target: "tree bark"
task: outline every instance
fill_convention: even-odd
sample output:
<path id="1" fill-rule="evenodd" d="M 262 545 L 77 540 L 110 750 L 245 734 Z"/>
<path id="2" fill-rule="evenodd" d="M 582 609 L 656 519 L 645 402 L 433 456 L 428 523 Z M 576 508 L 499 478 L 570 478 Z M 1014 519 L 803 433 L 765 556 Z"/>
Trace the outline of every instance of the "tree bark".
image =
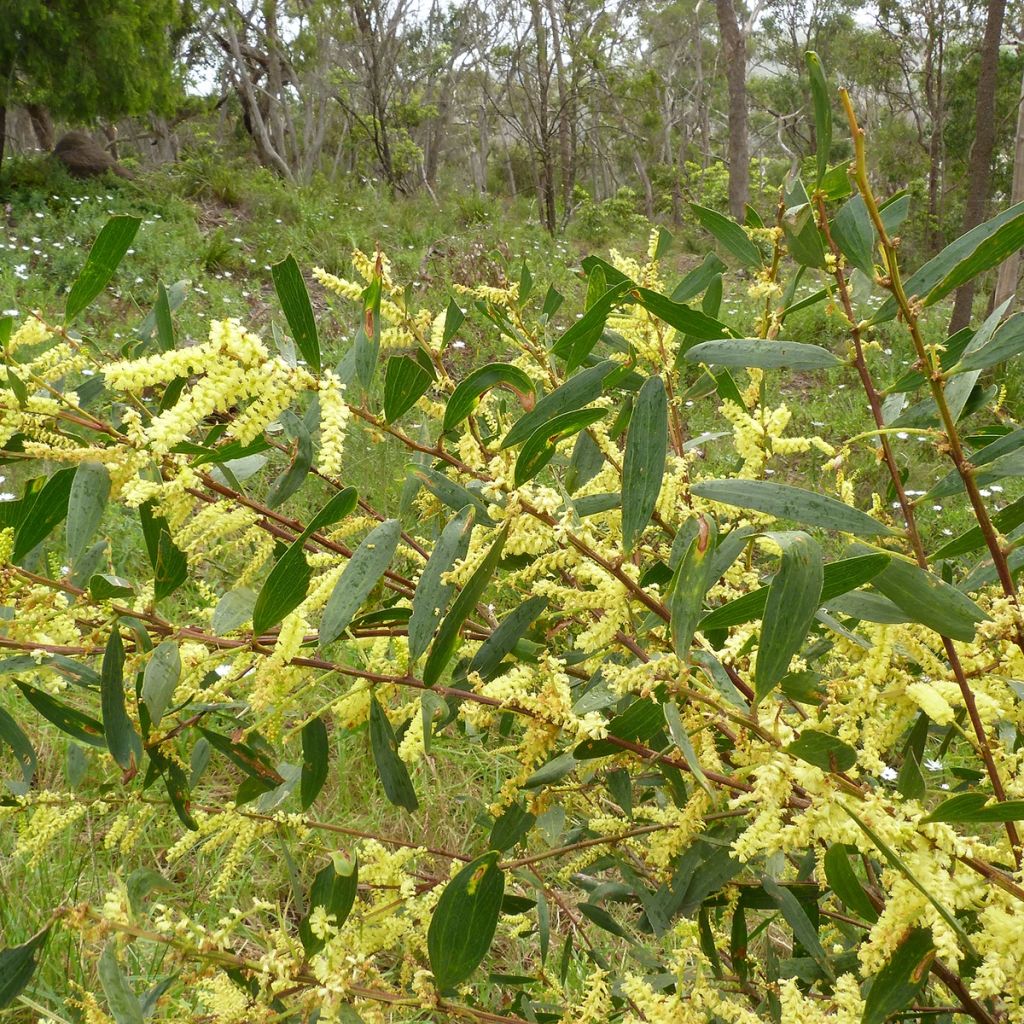
<path id="1" fill-rule="evenodd" d="M 2 171 L 6 142 L 7 106 L 0 104 L 0 169 Z"/>
<path id="2" fill-rule="evenodd" d="M 242 53 L 242 48 L 229 11 L 224 20 L 224 36 L 217 39 L 232 59 L 229 65 L 230 77 L 237 92 L 247 119 L 246 126 L 255 144 L 258 157 L 263 165 L 273 170 L 289 183 L 294 182 L 294 175 L 283 154 L 276 149 L 257 96 L 257 87 L 252 78 L 249 65 Z"/>
<path id="3" fill-rule="evenodd" d="M 746 87 L 746 41 L 739 25 L 733 0 L 716 0 L 716 9 L 726 65 L 729 98 L 728 119 L 729 206 L 732 216 L 742 222 L 749 197 L 749 166 L 748 113 Z M 1005 0 L 991 0 L 992 3 L 1005 3 Z"/>
<path id="4" fill-rule="evenodd" d="M 536 68 L 538 93 L 536 98 L 537 142 L 539 160 L 538 185 L 541 218 L 548 233 L 554 237 L 557 231 L 555 167 L 549 118 L 550 76 L 551 69 L 549 64 L 546 32 L 539 0 L 531 0 L 531 10 L 536 42 Z"/>
<path id="5" fill-rule="evenodd" d="M 1024 201 L 1024 76 L 1022 76 L 1021 91 L 1018 105 L 1014 153 L 1014 166 L 1011 191 L 1011 206 Z M 1000 266 L 993 302 L 995 306 L 999 306 L 1014 294 L 1018 286 L 1020 272 L 1021 254 L 1019 249 Z"/>
<path id="6" fill-rule="evenodd" d="M 971 152 L 967 177 L 970 185 L 962 228 L 964 234 L 984 221 L 989 199 L 992 160 L 995 140 L 996 122 L 994 108 L 997 79 L 1000 41 L 1006 5 L 1005 0 L 989 0 L 981 54 L 981 62 L 976 97 L 975 122 L 975 139 Z M 950 335 L 970 323 L 975 284 L 973 280 L 964 284 L 957 292 L 949 327 Z"/>
<path id="7" fill-rule="evenodd" d="M 551 40 L 552 62 L 554 66 L 558 100 L 557 119 L 557 129 L 559 153 L 560 190 L 563 209 L 568 210 L 571 202 L 574 175 L 570 119 L 572 111 L 572 100 L 562 43 L 562 33 L 554 0 L 545 0 L 551 28 Z"/>
<path id="8" fill-rule="evenodd" d="M 28 104 L 26 107 L 37 143 L 40 149 L 49 152 L 53 150 L 55 142 L 55 134 L 53 122 L 48 109 L 40 104 Z"/>

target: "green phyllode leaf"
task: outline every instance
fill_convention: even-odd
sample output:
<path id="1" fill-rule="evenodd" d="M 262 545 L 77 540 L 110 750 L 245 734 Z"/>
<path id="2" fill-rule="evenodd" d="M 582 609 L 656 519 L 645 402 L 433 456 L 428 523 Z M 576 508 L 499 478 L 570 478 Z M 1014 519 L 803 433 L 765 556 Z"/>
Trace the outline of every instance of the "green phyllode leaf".
<path id="1" fill-rule="evenodd" d="M 438 991 L 446 992 L 468 978 L 483 960 L 490 948 L 498 922 L 505 886 L 505 875 L 498 866 L 499 853 L 492 850 L 463 867 L 446 886 L 432 916 L 427 937 L 428 955 Z"/>
<path id="2" fill-rule="evenodd" d="M 653 514 L 661 486 L 667 454 L 668 438 L 668 406 L 664 383 L 660 377 L 654 376 L 645 381 L 637 398 L 628 432 L 622 474 L 623 513 L 622 518 L 623 546 L 627 551 L 632 550 Z"/>

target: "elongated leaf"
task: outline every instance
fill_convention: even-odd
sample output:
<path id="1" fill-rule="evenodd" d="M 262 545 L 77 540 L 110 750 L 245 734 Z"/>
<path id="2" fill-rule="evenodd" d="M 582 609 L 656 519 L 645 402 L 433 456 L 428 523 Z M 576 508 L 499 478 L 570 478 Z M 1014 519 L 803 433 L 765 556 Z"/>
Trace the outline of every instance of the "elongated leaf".
<path id="1" fill-rule="evenodd" d="M 691 487 L 692 493 L 710 500 L 747 509 L 753 509 L 784 519 L 788 519 L 806 525 L 863 536 L 892 535 L 893 531 L 866 514 L 831 497 L 788 485 L 756 480 L 722 479 L 701 481 Z"/>
<path id="2" fill-rule="evenodd" d="M 0 950 L 0 1008 L 9 1007 L 28 984 L 34 974 L 40 953 L 45 945 L 49 932 L 48 928 L 21 945 Z"/>
<path id="3" fill-rule="evenodd" d="M 27 736 L 14 719 L 6 710 L 0 707 L 0 742 L 9 747 L 22 774 L 22 780 L 18 782 L 14 780 L 5 780 L 9 789 L 17 795 L 27 795 L 35 774 L 37 761 L 34 749 Z"/>
<path id="4" fill-rule="evenodd" d="M 687 764 L 699 785 L 712 797 L 713 790 L 700 763 L 689 736 L 685 728 L 677 706 L 671 702 L 665 702 L 662 706 L 666 724 L 669 729 L 669 733 L 673 741 L 682 753 Z"/>
<path id="5" fill-rule="evenodd" d="M 927 980 L 929 970 L 936 954 L 930 931 L 926 929 L 916 928 L 903 940 L 886 965 L 874 977 L 864 1005 L 862 1024 L 882 1024 L 893 1013 L 910 1007 Z"/>
<path id="6" fill-rule="evenodd" d="M 945 544 L 936 551 L 932 557 L 936 560 L 950 558 L 976 550 L 984 546 L 985 539 L 980 527 L 975 526 Z M 1000 532 L 1005 534 L 1024 523 L 1024 497 L 1020 497 L 991 516 L 993 524 Z"/>
<path id="7" fill-rule="evenodd" d="M 604 464 L 606 458 L 589 433 L 581 432 L 577 437 L 570 459 L 568 468 L 563 481 L 566 491 L 571 495 L 596 476 Z M 632 404 L 628 397 L 625 401 Z M 579 501 L 576 506 L 579 512 Z"/>
<path id="8" fill-rule="evenodd" d="M 412 356 L 398 355 L 390 357 L 385 367 L 384 386 L 384 410 L 386 423 L 394 422 L 410 409 L 427 390 L 437 377 L 429 357 L 419 348 Z"/>
<path id="9" fill-rule="evenodd" d="M 187 557 L 177 546 L 172 539 L 169 526 L 165 518 L 154 514 L 152 501 L 139 506 L 140 519 L 151 566 L 154 572 L 154 598 L 158 601 L 168 597 L 185 582 L 188 572 Z"/>
<path id="10" fill-rule="evenodd" d="M 810 82 L 814 109 L 817 174 L 816 184 L 820 185 L 828 169 L 828 161 L 832 140 L 832 116 L 829 89 L 821 62 L 817 54 L 809 50 L 805 56 Z"/>
<path id="11" fill-rule="evenodd" d="M 542 308 L 542 322 L 548 323 L 563 303 L 564 297 L 553 286 L 549 286 Z"/>
<path id="12" fill-rule="evenodd" d="M 605 931 L 631 942 L 635 941 L 628 931 L 617 921 L 607 909 L 592 903 L 586 902 L 577 905 L 577 909 L 590 921 Z"/>
<path id="13" fill-rule="evenodd" d="M 788 670 L 790 661 L 802 646 L 820 603 L 823 580 L 822 552 L 818 543 L 802 532 L 775 535 L 783 551 L 781 567 L 770 585 L 763 618 L 755 674 L 755 691 L 759 701 L 776 686 Z"/>
<path id="14" fill-rule="evenodd" d="M 144 1024 L 144 1016 L 140 1002 L 128 980 L 122 972 L 116 956 L 116 943 L 112 941 L 105 946 L 99 959 L 98 970 L 101 986 L 111 1014 L 117 1024 Z"/>
<path id="15" fill-rule="evenodd" d="M 829 290 L 822 288 L 810 294 L 786 307 L 782 315 L 783 322 L 788 317 L 794 313 L 817 304 L 827 298 L 831 294 Z"/>
<path id="16" fill-rule="evenodd" d="M 221 598 L 213 612 L 211 623 L 215 634 L 219 636 L 229 633 L 242 626 L 251 619 L 257 596 L 255 592 L 248 588 L 241 588 L 230 591 Z"/>
<path id="17" fill-rule="evenodd" d="M 786 212 L 782 225 L 790 255 L 802 266 L 820 269 L 826 269 L 824 247 L 820 232 L 815 221 L 814 215 L 806 189 L 800 179 L 796 178 L 785 196 Z"/>
<path id="18" fill-rule="evenodd" d="M 864 199 L 858 194 L 847 201 L 836 216 L 831 226 L 831 233 L 849 263 L 870 278 L 873 274 L 875 232 Z"/>
<path id="19" fill-rule="evenodd" d="M 315 935 L 310 925 L 310 919 L 317 908 L 322 908 L 332 920 L 334 928 L 340 930 L 349 916 L 358 892 L 358 861 L 334 854 L 330 863 L 318 872 L 311 887 L 308 904 L 309 912 L 299 925 L 299 935 L 307 956 L 313 956 L 326 946 L 326 941 Z"/>
<path id="20" fill-rule="evenodd" d="M 682 334 L 699 339 L 708 339 L 719 338 L 728 333 L 728 328 L 718 320 L 701 311 L 695 310 L 684 304 L 676 302 L 661 294 L 642 287 L 634 287 L 630 293 L 647 311 L 670 325 Z"/>
<path id="21" fill-rule="evenodd" d="M 321 371 L 321 354 L 315 319 L 305 283 L 298 265 L 293 255 L 289 254 L 284 260 L 272 266 L 271 270 L 276 292 L 288 323 L 291 334 L 311 371 L 318 375 Z"/>
<path id="22" fill-rule="evenodd" d="M 840 900 L 851 910 L 865 920 L 872 923 L 877 920 L 878 914 L 852 868 L 845 846 L 837 843 L 830 846 L 824 858 L 825 875 L 829 886 Z"/>
<path id="23" fill-rule="evenodd" d="M 574 322 L 554 344 L 551 349 L 552 354 L 565 360 L 567 373 L 571 371 L 582 364 L 600 338 L 611 311 L 616 305 L 621 303 L 632 282 L 625 279 L 613 285 L 596 301 L 587 310 L 583 317 Z M 505 444 L 513 443 L 506 439 Z"/>
<path id="24" fill-rule="evenodd" d="M 685 660 L 697 628 L 705 595 L 714 582 L 713 574 L 714 562 L 712 558 L 718 529 L 709 517 L 700 516 L 698 532 L 688 546 L 679 564 L 669 596 L 669 608 L 673 648 L 678 658 Z"/>
<path id="25" fill-rule="evenodd" d="M 305 599 L 313 572 L 306 559 L 302 546 L 304 542 L 296 541 L 284 553 L 275 564 L 260 591 L 252 610 L 253 633 L 258 636 L 278 624 Z"/>
<path id="26" fill-rule="evenodd" d="M 173 323 L 171 316 L 172 311 L 168 292 L 163 283 L 158 283 L 158 297 L 152 312 L 156 334 L 158 348 L 162 351 L 172 351 L 175 347 L 175 341 Z M 142 334 L 141 326 L 138 333 Z"/>
<path id="27" fill-rule="evenodd" d="M 272 788 L 281 785 L 285 780 L 269 761 L 265 754 L 248 744 L 237 742 L 225 736 L 203 727 L 198 728 L 209 744 L 249 776 L 265 784 L 266 788 Z"/>
<path id="28" fill-rule="evenodd" d="M 470 615 L 486 589 L 499 563 L 508 530 L 506 525 L 493 542 L 488 553 L 453 602 L 438 631 L 424 666 L 423 681 L 428 687 L 436 684 L 458 645 L 461 628 L 466 619 Z"/>
<path id="29" fill-rule="evenodd" d="M 975 474 L 975 480 L 981 488 L 999 478 L 992 474 L 998 472 L 1000 466 L 1007 467 L 1007 463 L 1001 462 L 1003 457 L 1017 453 L 1024 448 L 1024 427 L 1013 430 L 970 455 L 970 464 L 978 470 Z M 919 504 L 925 505 L 963 490 L 963 479 L 958 470 L 952 469 L 921 498 Z"/>
<path id="30" fill-rule="evenodd" d="M 906 219 L 909 213 L 911 197 L 908 190 L 904 189 L 894 194 L 880 204 L 879 209 L 886 232 L 890 237 L 894 236 Z"/>
<path id="31" fill-rule="evenodd" d="M 596 265 L 588 266 L 585 260 L 584 268 L 587 272 L 587 287 L 584 306 L 585 311 L 594 305 L 607 290 L 608 286 L 608 279 L 605 269 L 604 261 L 595 261 Z M 621 274 L 615 279 L 615 283 L 625 279 L 626 275 Z"/>
<path id="32" fill-rule="evenodd" d="M 341 635 L 390 564 L 400 539 L 401 525 L 398 520 L 390 519 L 380 524 L 366 537 L 353 554 L 341 576 L 338 580 L 326 605 L 319 629 L 319 644 L 322 648 Z"/>
<path id="33" fill-rule="evenodd" d="M 95 299 L 110 280 L 131 244 L 141 223 L 141 218 L 128 216 L 116 216 L 109 220 L 101 230 L 94 243 L 84 266 L 66 299 L 64 322 L 68 324 Z"/>
<path id="34" fill-rule="evenodd" d="M 90 461 L 79 464 L 76 469 L 69 496 L 66 529 L 68 555 L 73 564 L 78 562 L 98 527 L 109 497 L 110 479 L 108 471 L 102 463 Z"/>
<path id="35" fill-rule="evenodd" d="M 760 251 L 741 226 L 716 211 L 691 203 L 690 207 L 700 223 L 707 230 L 735 257 L 744 265 L 751 268 L 760 269 L 762 262 Z"/>
<path id="36" fill-rule="evenodd" d="M 363 293 L 363 313 L 356 332 L 353 348 L 355 367 L 360 380 L 365 387 L 369 387 L 375 371 L 379 354 L 381 329 L 380 318 L 380 310 L 382 294 L 382 278 L 376 275 Z"/>
<path id="37" fill-rule="evenodd" d="M 826 603 L 870 581 L 884 568 L 890 558 L 886 553 L 880 552 L 873 554 L 856 556 L 828 563 L 824 566 L 821 604 Z M 768 597 L 769 587 L 765 586 L 749 592 L 707 614 L 699 623 L 702 631 L 726 628 L 752 621 L 762 616 Z"/>
<path id="38" fill-rule="evenodd" d="M 604 382 L 619 367 L 613 360 L 606 360 L 575 374 L 553 391 L 539 399 L 533 410 L 520 417 L 502 440 L 499 448 L 503 449 L 526 440 L 543 424 L 557 416 L 587 406 L 602 394 Z"/>
<path id="39" fill-rule="evenodd" d="M 712 283 L 718 277 L 727 269 L 725 265 L 715 253 L 708 253 L 700 266 L 690 272 L 683 278 L 670 295 L 671 302 L 684 303 L 705 291 Z"/>
<path id="40" fill-rule="evenodd" d="M 376 699 L 371 697 L 369 730 L 372 752 L 381 782 L 389 801 L 397 806 L 403 807 L 411 812 L 417 810 L 418 802 L 407 767 L 398 755 L 396 738 L 390 722 Z"/>
<path id="41" fill-rule="evenodd" d="M 908 296 L 920 299 L 923 306 L 931 306 L 967 281 L 1002 262 L 1012 253 L 1024 246 L 1024 202 L 1003 211 L 988 221 L 972 229 L 949 245 L 904 282 L 904 290 Z M 891 319 L 896 315 L 898 307 L 894 297 L 885 301 L 870 320 L 875 324 Z"/>
<path id="42" fill-rule="evenodd" d="M 154 306 L 134 331 L 141 340 L 148 341 L 156 336 L 158 348 L 162 351 L 171 351 L 175 345 L 171 314 L 181 306 L 187 297 L 187 291 L 191 282 L 187 280 L 180 280 L 167 286 L 158 284 L 158 298 Z"/>
<path id="43" fill-rule="evenodd" d="M 854 591 L 829 600 L 828 610 L 866 621 L 887 624 L 898 624 L 911 621 L 910 617 L 889 599 L 870 591 Z"/>
<path id="44" fill-rule="evenodd" d="M 492 828 L 488 844 L 491 849 L 501 851 L 509 850 L 525 837 L 536 822 L 536 816 L 526 811 L 522 804 L 517 802 L 510 805 L 495 822 Z"/>
<path id="45" fill-rule="evenodd" d="M 646 380 L 637 398 L 629 428 L 623 465 L 623 510 L 622 519 L 623 547 L 631 551 L 653 514 L 661 487 L 667 453 L 668 433 L 668 412 L 667 397 L 662 377 L 655 376 Z"/>
<path id="46" fill-rule="evenodd" d="M 989 796 L 983 793 L 972 792 L 958 794 L 942 802 L 922 821 L 929 822 L 968 823 L 1000 823 L 1014 821 L 1024 821 L 1024 800 L 1015 800 L 989 803 Z"/>
<path id="47" fill-rule="evenodd" d="M 303 726 L 301 733 L 303 760 L 300 783 L 300 806 L 304 811 L 310 807 L 323 787 L 327 779 L 329 747 L 327 730 L 322 717 L 313 718 Z"/>
<path id="48" fill-rule="evenodd" d="M 20 521 L 15 527 L 15 540 L 11 560 L 16 564 L 21 562 L 67 515 L 70 494 L 76 472 L 75 468 L 65 468 L 53 474 L 33 496 L 26 495 Z"/>
<path id="49" fill-rule="evenodd" d="M 442 343 L 442 348 L 446 348 L 465 320 L 465 315 L 463 311 L 457 304 L 454 299 L 450 299 L 446 312 Z"/>
<path id="50" fill-rule="evenodd" d="M 803 729 L 798 739 L 785 747 L 786 752 L 823 770 L 844 772 L 850 769 L 856 762 L 856 751 L 846 743 L 822 731 L 810 729 Z"/>
<path id="51" fill-rule="evenodd" d="M 167 640 L 158 645 L 151 653 L 145 667 L 142 692 L 142 698 L 146 705 L 151 719 L 154 725 L 159 723 L 169 703 L 181 673 L 181 660 L 177 641 Z"/>
<path id="52" fill-rule="evenodd" d="M 527 412 L 534 407 L 535 385 L 529 376 L 520 368 L 504 363 L 491 363 L 478 368 L 461 381 L 449 399 L 445 410 L 442 429 L 447 432 L 473 412 L 483 395 L 495 387 L 505 388 L 515 395 Z"/>
<path id="53" fill-rule="evenodd" d="M 800 902 L 789 889 L 768 878 L 764 878 L 762 882 L 765 891 L 779 909 L 792 930 L 795 938 L 807 951 L 830 979 L 835 980 L 835 975 L 832 966 L 821 944 L 817 931 Z"/>
<path id="54" fill-rule="evenodd" d="M 520 487 L 534 477 L 549 463 L 556 453 L 558 443 L 572 437 L 607 414 L 608 409 L 598 408 L 596 409 L 582 409 L 564 413 L 544 422 L 527 440 L 523 446 L 516 461 L 514 471 L 514 486 Z"/>
<path id="55" fill-rule="evenodd" d="M 528 599 L 508 614 L 485 642 L 481 646 L 469 664 L 468 671 L 479 673 L 485 678 L 498 667 L 504 657 L 514 650 L 528 628 L 547 606 L 548 601 L 546 597 L 538 595 Z"/>
<path id="56" fill-rule="evenodd" d="M 797 370 L 828 369 L 842 364 L 840 360 L 829 351 L 816 345 L 795 342 L 757 339 L 724 339 L 704 342 L 694 346 L 687 351 L 684 357 L 687 361 L 731 367 L 787 368 Z"/>
<path id="57" fill-rule="evenodd" d="M 443 581 L 443 575 L 449 571 L 457 561 L 465 557 L 474 523 L 472 506 L 467 506 L 451 519 L 442 532 L 420 577 L 412 602 L 412 613 L 409 620 L 408 637 L 410 661 L 415 663 L 426 650 L 436 627 L 447 606 L 453 586 Z"/>
<path id="58" fill-rule="evenodd" d="M 87 715 L 63 704 L 43 691 L 16 680 L 16 684 L 29 702 L 41 715 L 62 731 L 83 742 L 93 746 L 102 747 L 107 746 L 102 723 Z"/>
<path id="59" fill-rule="evenodd" d="M 495 933 L 505 887 L 504 874 L 498 866 L 498 851 L 490 851 L 467 865 L 446 885 L 431 920 L 427 937 L 428 953 L 437 988 L 443 993 L 468 978 L 487 955 Z"/>
<path id="60" fill-rule="evenodd" d="M 119 630 L 115 625 L 110 635 L 104 654 L 101 671 L 101 698 L 104 734 L 109 751 L 119 765 L 126 770 L 131 767 L 137 744 L 137 737 L 125 707 L 125 693 L 123 676 L 124 652 Z"/>
<path id="61" fill-rule="evenodd" d="M 982 609 L 964 594 L 934 574 L 900 558 L 895 558 L 871 581 L 873 586 L 907 614 L 913 622 L 918 622 L 943 635 L 966 642 L 974 638 L 977 623 L 988 617 Z"/>
<path id="62" fill-rule="evenodd" d="M 1015 356 L 1024 350 L 1024 313 L 1018 313 L 1006 320 L 989 338 L 985 343 L 966 353 L 961 361 L 954 367 L 952 372 L 987 369 Z"/>
<path id="63" fill-rule="evenodd" d="M 633 742 L 647 742 L 661 730 L 664 724 L 664 715 L 661 705 L 655 701 L 644 698 L 638 698 L 632 702 L 624 712 L 612 719 L 607 728 L 609 739 L 593 739 L 581 741 L 572 754 L 578 760 L 593 759 L 618 753 L 622 748 L 611 740 L 612 737 Z"/>
<path id="64" fill-rule="evenodd" d="M 918 756 L 914 751 L 908 751 L 898 774 L 896 782 L 898 791 L 907 799 L 923 800 L 927 791 L 927 786 L 923 775 L 921 771 Z"/>
<path id="65" fill-rule="evenodd" d="M 305 481 L 311 468 L 313 456 L 313 445 L 310 432 L 304 421 L 289 410 L 285 410 L 279 418 L 282 424 L 294 440 L 295 448 L 290 464 L 285 471 L 276 478 L 266 496 L 265 503 L 269 508 L 276 508 L 299 490 Z"/>
<path id="66" fill-rule="evenodd" d="M 253 631 L 257 636 L 276 625 L 300 604 L 306 595 L 312 573 L 303 550 L 305 543 L 314 532 L 343 518 L 353 511 L 357 503 L 357 493 L 354 488 L 345 488 L 333 496 L 274 565 L 257 598 L 252 614 Z"/>
<path id="67" fill-rule="evenodd" d="M 522 789 L 534 789 L 553 784 L 572 773 L 578 763 L 572 753 L 567 752 L 558 755 L 533 772 L 522 785 Z"/>
<path id="68" fill-rule="evenodd" d="M 487 505 L 479 491 L 470 489 L 452 480 L 444 474 L 427 466 L 416 466 L 408 470 L 408 475 L 423 484 L 440 501 L 457 512 L 469 505 L 474 508 L 476 522 L 487 525 L 494 525 L 487 511 Z"/>

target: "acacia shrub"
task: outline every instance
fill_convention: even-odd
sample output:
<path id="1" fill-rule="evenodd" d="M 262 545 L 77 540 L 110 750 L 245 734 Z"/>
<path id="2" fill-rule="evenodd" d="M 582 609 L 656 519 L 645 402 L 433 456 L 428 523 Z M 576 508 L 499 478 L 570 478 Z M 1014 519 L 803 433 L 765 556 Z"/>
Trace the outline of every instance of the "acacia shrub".
<path id="1" fill-rule="evenodd" d="M 384 254 L 353 253 L 353 279 L 312 272 L 357 325 L 339 365 L 327 368 L 306 281 L 291 257 L 272 268 L 287 327 L 268 341 L 231 319 L 215 321 L 202 343 L 181 345 L 166 293 L 116 358 L 76 323 L 133 242 L 139 221 L 121 216 L 105 225 L 67 296 L 63 314 L 0 322 L 6 369 L 0 440 L 21 494 L 0 506 L 3 700 L 0 735 L 10 760 L 2 806 L 8 867 L 30 895 L 33 873 L 61 844 L 109 858 L 109 892 L 5 910 L 0 1004 L 25 999 L 59 935 L 95 969 L 95 987 L 34 994 L 27 1004 L 50 1020 L 369 1021 L 427 1019 L 518 1021 L 882 1021 L 893 1015 L 1024 1021 L 1021 722 L 1024 637 L 1017 586 L 1024 498 L 992 512 L 981 488 L 1019 473 L 1022 436 L 981 376 L 1024 347 L 1023 318 L 1000 311 L 943 344 L 926 342 L 923 327 L 949 292 L 1024 244 L 1024 207 L 1004 211 L 905 277 L 894 236 L 906 204 L 879 204 L 866 175 L 863 136 L 842 93 L 857 152 L 849 171 L 819 162 L 808 186 L 793 181 L 772 220 L 739 225 L 702 207 L 694 213 L 721 247 L 671 289 L 661 277 L 666 235 L 654 231 L 646 260 L 587 258 L 585 308 L 564 332 L 554 327 L 560 296 L 537 286 L 528 268 L 511 284 L 458 287 L 446 309 L 418 309 Z M 329 778 L 345 787 L 349 766 L 331 759 L 334 735 L 358 729 L 367 737 L 383 799 L 417 828 L 425 789 L 446 787 L 445 751 L 473 744 L 500 775 L 487 816 L 450 849 L 318 815 Z M 789 432 L 791 409 L 768 401 L 771 374 L 834 374 L 863 389 L 870 414 L 863 430 L 837 443 Z M 394 507 L 374 508 L 348 471 L 346 446 L 358 421 L 374 442 L 408 451 L 408 478 Z M 924 435 L 950 467 L 923 502 L 907 492 L 896 448 Z M 512 356 L 453 377 L 448 356 L 469 318 L 501 336 Z M 844 311 L 847 336 L 829 347 L 786 340 L 787 317 L 825 300 Z M 927 550 L 918 521 L 927 501 L 963 494 L 975 514 L 972 528 Z M 747 269 L 747 290 L 763 310 L 752 338 L 732 328 L 721 309 L 726 264 Z M 46 763 L 57 738 L 102 752 L 102 776 L 63 782 Z M 878 381 L 876 328 L 894 322 L 916 365 L 898 380 Z M 234 881 L 285 855 L 292 882 L 234 905 Z M 816 135 L 827 154 L 832 112 L 815 59 Z M 712 476 L 699 454 L 714 442 L 732 445 L 735 472 Z M 889 492 L 856 501 L 857 486 L 876 461 L 890 473 Z M 694 403 L 716 407 L 722 430 L 691 436 Z M 936 785 L 928 763 L 955 755 L 951 792 Z M 175 879 L 201 877 L 202 906 L 177 898 Z M 984 424 L 967 450 L 959 421 L 971 413 Z M 152 857 L 148 838 L 171 827 L 178 837 Z"/>

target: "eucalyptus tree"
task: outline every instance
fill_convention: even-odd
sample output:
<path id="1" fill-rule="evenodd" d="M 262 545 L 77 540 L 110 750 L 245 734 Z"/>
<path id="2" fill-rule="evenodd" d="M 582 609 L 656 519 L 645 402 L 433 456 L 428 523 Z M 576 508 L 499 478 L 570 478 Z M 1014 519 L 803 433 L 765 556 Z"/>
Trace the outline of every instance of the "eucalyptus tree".
<path id="1" fill-rule="evenodd" d="M 984 33 L 981 44 L 980 65 L 976 96 L 974 134 L 968 169 L 968 187 L 962 229 L 964 233 L 978 226 L 984 219 L 988 207 L 993 158 L 996 136 L 996 119 L 993 115 L 998 81 L 999 53 L 1007 0 L 987 0 Z M 958 289 L 950 322 L 952 332 L 968 326 L 976 284 L 972 279 Z"/>
<path id="2" fill-rule="evenodd" d="M 749 197 L 749 160 L 747 78 L 747 38 L 753 17 L 742 22 L 734 0 L 716 0 L 716 10 L 728 88 L 728 139 L 729 203 L 730 211 L 735 218 L 742 220 Z"/>

